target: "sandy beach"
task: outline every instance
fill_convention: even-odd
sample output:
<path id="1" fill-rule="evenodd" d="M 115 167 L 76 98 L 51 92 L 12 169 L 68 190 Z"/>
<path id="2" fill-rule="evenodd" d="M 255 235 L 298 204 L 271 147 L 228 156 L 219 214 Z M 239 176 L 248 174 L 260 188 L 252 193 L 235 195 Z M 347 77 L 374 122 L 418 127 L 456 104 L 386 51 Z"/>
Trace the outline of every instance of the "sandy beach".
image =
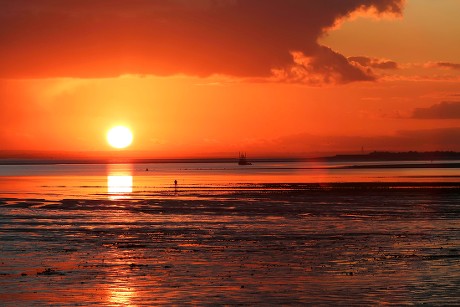
<path id="1" fill-rule="evenodd" d="M 249 184 L 226 186 L 184 186 L 175 191 L 169 190 L 134 194 L 125 199 L 34 199 L 0 198 L 0 300 L 4 306 L 23 305 L 86 305 L 97 304 L 111 306 L 126 305 L 191 304 L 195 305 L 320 304 L 455 304 L 459 301 L 458 282 L 460 275 L 460 206 L 460 185 L 456 183 L 338 183 L 332 184 Z"/>

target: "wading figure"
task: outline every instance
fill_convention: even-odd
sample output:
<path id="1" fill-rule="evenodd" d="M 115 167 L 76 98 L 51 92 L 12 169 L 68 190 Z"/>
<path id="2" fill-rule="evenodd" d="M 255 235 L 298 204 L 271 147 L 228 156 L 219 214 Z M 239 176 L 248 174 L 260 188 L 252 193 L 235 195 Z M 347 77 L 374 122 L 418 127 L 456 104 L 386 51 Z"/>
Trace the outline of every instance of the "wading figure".
<path id="1" fill-rule="evenodd" d="M 177 194 L 177 180 L 174 180 L 174 192 L 176 196 Z"/>

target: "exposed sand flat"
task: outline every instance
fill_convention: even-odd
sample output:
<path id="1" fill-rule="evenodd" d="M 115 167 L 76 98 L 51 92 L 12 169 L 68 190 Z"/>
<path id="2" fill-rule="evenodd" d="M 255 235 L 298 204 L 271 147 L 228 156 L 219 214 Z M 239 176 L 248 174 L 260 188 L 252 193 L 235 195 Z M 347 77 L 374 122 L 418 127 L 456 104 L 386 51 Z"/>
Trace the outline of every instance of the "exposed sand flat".
<path id="1" fill-rule="evenodd" d="M 87 305 L 96 303 L 105 305 L 180 304 L 352 304 L 408 303 L 455 304 L 460 300 L 458 285 L 460 278 L 460 185 L 453 183 L 348 183 L 344 184 L 271 184 L 228 186 L 187 186 L 175 191 L 168 190 L 133 194 L 131 198 L 112 200 L 90 199 L 30 199 L 0 198 L 0 301 L 6 306 L 41 304 L 70 305 Z"/>

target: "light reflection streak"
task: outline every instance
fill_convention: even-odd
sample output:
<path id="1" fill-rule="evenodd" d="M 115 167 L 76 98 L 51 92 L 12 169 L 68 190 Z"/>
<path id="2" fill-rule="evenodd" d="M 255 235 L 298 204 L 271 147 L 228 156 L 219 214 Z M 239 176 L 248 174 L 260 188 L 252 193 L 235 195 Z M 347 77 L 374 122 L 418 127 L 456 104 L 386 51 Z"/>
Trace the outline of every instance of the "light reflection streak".
<path id="1" fill-rule="evenodd" d="M 129 194 L 133 192 L 133 185 L 132 166 L 129 164 L 115 164 L 113 165 L 108 165 L 107 174 L 107 191 L 109 195 L 109 199 L 113 200 L 120 199 L 124 199 L 129 198 Z"/>
<path id="2" fill-rule="evenodd" d="M 134 297 L 136 297 L 136 293 L 129 287 L 123 285 L 124 283 L 123 281 L 117 280 L 111 284 L 115 287 L 109 289 L 109 296 L 108 301 L 113 304 L 127 306 L 132 306 L 131 302 Z"/>
<path id="3" fill-rule="evenodd" d="M 132 193 L 132 186 L 133 180 L 132 176 L 107 176 L 108 192 L 110 194 L 121 194 Z"/>

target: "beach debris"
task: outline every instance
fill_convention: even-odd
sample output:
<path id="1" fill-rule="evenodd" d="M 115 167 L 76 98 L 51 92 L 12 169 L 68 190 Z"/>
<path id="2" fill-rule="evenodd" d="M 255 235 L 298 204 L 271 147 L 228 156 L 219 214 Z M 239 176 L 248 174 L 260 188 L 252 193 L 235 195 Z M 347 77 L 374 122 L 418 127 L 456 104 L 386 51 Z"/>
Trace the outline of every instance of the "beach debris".
<path id="1" fill-rule="evenodd" d="M 76 252 L 78 250 L 75 248 L 65 248 L 64 251 L 66 253 L 72 252 Z"/>
<path id="2" fill-rule="evenodd" d="M 48 276 L 55 275 L 66 275 L 62 272 L 60 272 L 51 268 L 46 268 L 46 269 L 40 272 L 38 272 L 36 273 L 37 277 L 39 275 L 44 275 Z"/>
<path id="3" fill-rule="evenodd" d="M 127 249 L 145 248 L 148 246 L 146 244 L 138 243 L 129 243 L 118 242 L 114 244 L 117 246 L 115 247 L 122 249 L 120 248 Z"/>
<path id="4" fill-rule="evenodd" d="M 131 269 L 136 268 L 136 267 L 139 268 L 147 267 L 150 265 L 146 264 L 140 264 L 130 263 L 129 266 Z"/>

